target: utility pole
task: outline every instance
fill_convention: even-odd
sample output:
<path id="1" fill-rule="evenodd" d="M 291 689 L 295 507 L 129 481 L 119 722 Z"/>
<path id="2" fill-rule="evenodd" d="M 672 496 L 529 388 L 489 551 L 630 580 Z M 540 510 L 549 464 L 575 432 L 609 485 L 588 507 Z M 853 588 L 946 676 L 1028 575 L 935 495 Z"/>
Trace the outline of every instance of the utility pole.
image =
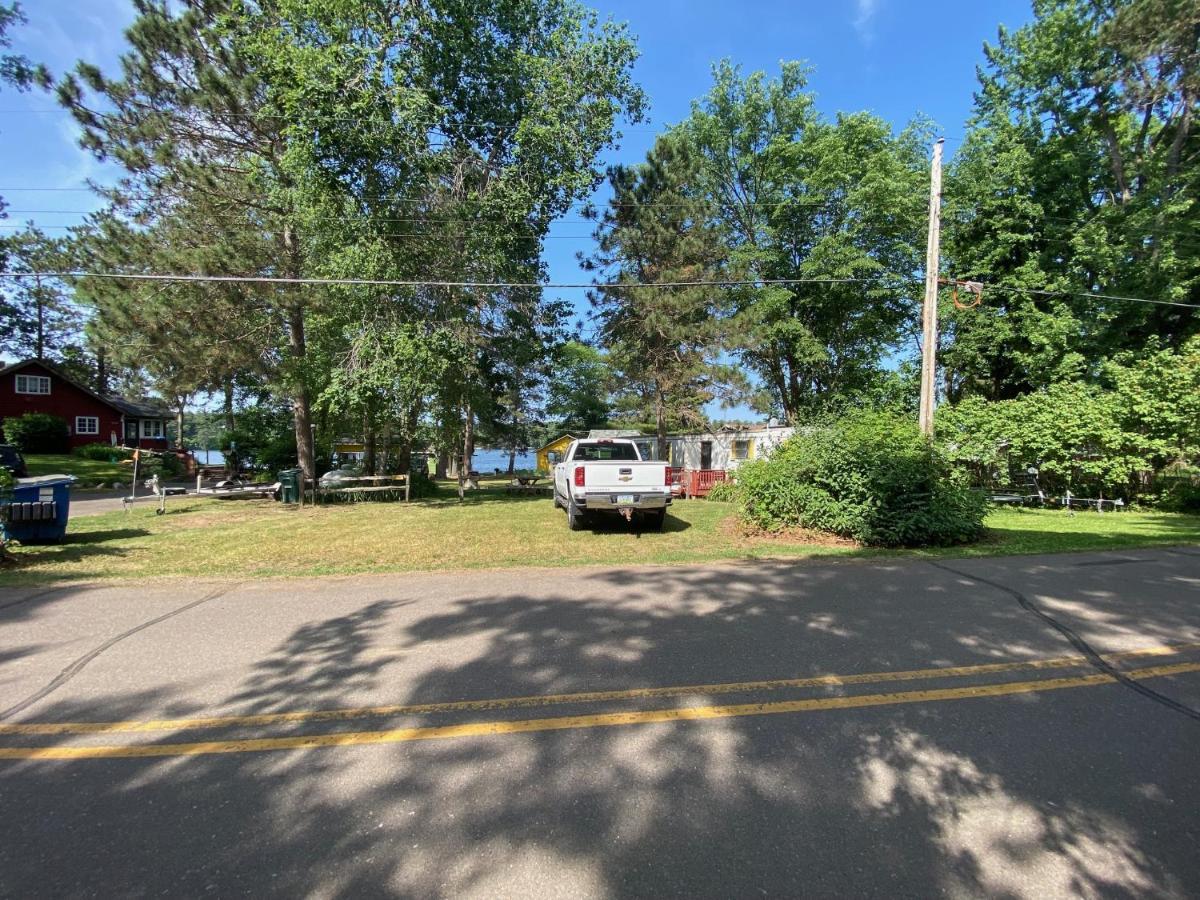
<path id="1" fill-rule="evenodd" d="M 938 287 L 940 248 L 940 226 L 943 138 L 939 138 L 934 146 L 931 167 L 931 172 L 927 251 L 925 270 L 925 289 L 922 318 L 923 322 L 922 363 L 919 422 L 921 432 L 930 438 L 933 434 L 934 405 L 936 388 L 936 354 L 938 338 Z"/>

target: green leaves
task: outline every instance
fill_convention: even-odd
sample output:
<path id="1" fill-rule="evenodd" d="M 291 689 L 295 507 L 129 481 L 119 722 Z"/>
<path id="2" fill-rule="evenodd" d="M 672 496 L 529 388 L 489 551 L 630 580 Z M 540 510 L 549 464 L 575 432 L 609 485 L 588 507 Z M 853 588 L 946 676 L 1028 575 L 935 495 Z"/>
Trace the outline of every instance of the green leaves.
<path id="1" fill-rule="evenodd" d="M 624 386 L 617 401 L 638 420 L 655 420 L 663 456 L 667 423 L 695 425 L 704 420 L 703 406 L 715 397 L 715 368 L 720 347 L 724 297 L 721 289 L 686 283 L 712 281 L 722 276 L 724 251 L 711 218 L 711 199 L 695 191 L 701 162 L 683 133 L 669 132 L 659 138 L 642 165 L 635 167 L 617 167 L 609 172 L 613 196 L 596 232 L 600 250 L 588 263 L 604 277 L 591 296 L 601 327 L 601 334 Z M 634 286 L 647 283 L 682 284 L 660 288 Z"/>
<path id="2" fill-rule="evenodd" d="M 963 478 L 952 472 L 944 455 L 920 434 L 911 416 L 857 411 L 820 426 L 801 428 L 766 460 L 743 464 L 737 471 L 738 493 L 746 520 L 757 527 L 772 531 L 795 526 L 827 531 L 874 546 L 917 546 L 954 544 L 977 539 L 982 532 L 984 498 L 970 491 Z"/>
<path id="3" fill-rule="evenodd" d="M 1159 0 L 1095 3 L 1090 0 L 1049 0 L 1035 4 L 1035 21 L 986 48 L 989 66 L 981 75 L 973 122 L 948 178 L 944 246 L 952 275 L 996 285 L 981 309 L 965 313 L 947 309 L 949 344 L 945 357 L 951 399 L 977 394 L 994 399 L 1010 398 L 1063 380 L 1099 378 L 1102 361 L 1119 352 L 1163 344 L 1177 347 L 1200 328 L 1195 309 L 1103 299 L 1052 300 L 1024 294 L 1019 290 L 1052 290 L 1132 296 L 1196 304 L 1200 299 L 1200 246 L 1194 239 L 1194 212 L 1198 194 L 1196 114 L 1200 100 L 1195 27 L 1200 24 L 1194 3 Z"/>
<path id="4" fill-rule="evenodd" d="M 768 407 L 792 418 L 869 387 L 881 374 L 881 358 L 902 339 L 918 307 L 915 290 L 901 284 L 920 267 L 927 123 L 919 122 L 897 136 L 883 121 L 867 113 L 843 115 L 831 122 L 818 115 L 801 63 L 785 63 L 777 80 L 756 72 L 744 78 L 736 67 L 724 62 L 714 69 L 714 86 L 679 130 L 701 157 L 700 184 L 711 205 L 713 222 L 726 246 L 725 266 L 731 273 L 765 279 L 880 279 L 876 284 L 791 284 L 741 290 L 732 295 L 731 348 L 763 382 L 769 395 Z"/>

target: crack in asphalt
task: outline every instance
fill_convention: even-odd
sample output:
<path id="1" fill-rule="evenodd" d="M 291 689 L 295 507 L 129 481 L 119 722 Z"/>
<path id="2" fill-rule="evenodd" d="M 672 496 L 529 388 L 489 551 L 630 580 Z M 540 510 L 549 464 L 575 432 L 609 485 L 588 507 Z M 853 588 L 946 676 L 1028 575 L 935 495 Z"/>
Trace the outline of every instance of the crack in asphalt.
<path id="1" fill-rule="evenodd" d="M 16 704 L 0 712 L 0 721 L 7 719 L 43 699 L 60 688 L 72 679 L 90 663 L 117 644 L 135 634 L 206 603 L 224 596 L 239 587 L 243 582 L 235 584 L 212 592 L 207 595 L 129 629 L 111 638 L 71 663 L 45 686 Z"/>
<path id="2" fill-rule="evenodd" d="M 1037 617 L 1057 631 L 1088 660 L 1095 669 L 1111 677 L 1120 684 L 1159 704 L 1199 722 L 1200 711 L 1177 701 L 1152 689 L 1115 668 L 1098 653 L 1092 646 L 1072 629 L 1041 609 L 1021 592 L 999 582 L 977 575 L 968 573 L 936 561 L 926 560 L 931 566 L 959 576 L 994 588 L 1013 597 L 1023 609 Z"/>

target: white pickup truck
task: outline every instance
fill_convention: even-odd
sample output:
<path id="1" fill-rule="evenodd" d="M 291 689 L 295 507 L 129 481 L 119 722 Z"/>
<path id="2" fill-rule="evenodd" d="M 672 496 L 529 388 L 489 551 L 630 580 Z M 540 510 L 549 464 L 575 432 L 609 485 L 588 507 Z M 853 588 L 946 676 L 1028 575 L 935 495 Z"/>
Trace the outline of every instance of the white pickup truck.
<path id="1" fill-rule="evenodd" d="M 650 527 L 661 529 L 672 498 L 671 467 L 664 462 L 642 461 L 637 445 L 632 440 L 612 439 L 575 440 L 569 445 L 564 458 L 554 469 L 554 505 L 566 509 L 569 529 L 577 530 L 583 526 L 586 517 L 601 513 L 620 515 L 631 523 L 635 514 Z"/>

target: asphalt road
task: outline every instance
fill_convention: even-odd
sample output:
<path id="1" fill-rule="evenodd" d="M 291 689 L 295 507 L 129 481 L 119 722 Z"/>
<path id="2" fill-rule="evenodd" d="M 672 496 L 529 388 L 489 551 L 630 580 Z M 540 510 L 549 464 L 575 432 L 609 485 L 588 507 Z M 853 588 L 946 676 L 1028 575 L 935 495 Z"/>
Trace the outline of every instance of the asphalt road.
<path id="1" fill-rule="evenodd" d="M 1200 547 L 1173 550 L 950 562 L 897 561 L 485 572 L 393 577 L 230 583 L 179 582 L 0 591 L 0 896 L 12 896 L 758 896 L 1200 896 Z"/>

